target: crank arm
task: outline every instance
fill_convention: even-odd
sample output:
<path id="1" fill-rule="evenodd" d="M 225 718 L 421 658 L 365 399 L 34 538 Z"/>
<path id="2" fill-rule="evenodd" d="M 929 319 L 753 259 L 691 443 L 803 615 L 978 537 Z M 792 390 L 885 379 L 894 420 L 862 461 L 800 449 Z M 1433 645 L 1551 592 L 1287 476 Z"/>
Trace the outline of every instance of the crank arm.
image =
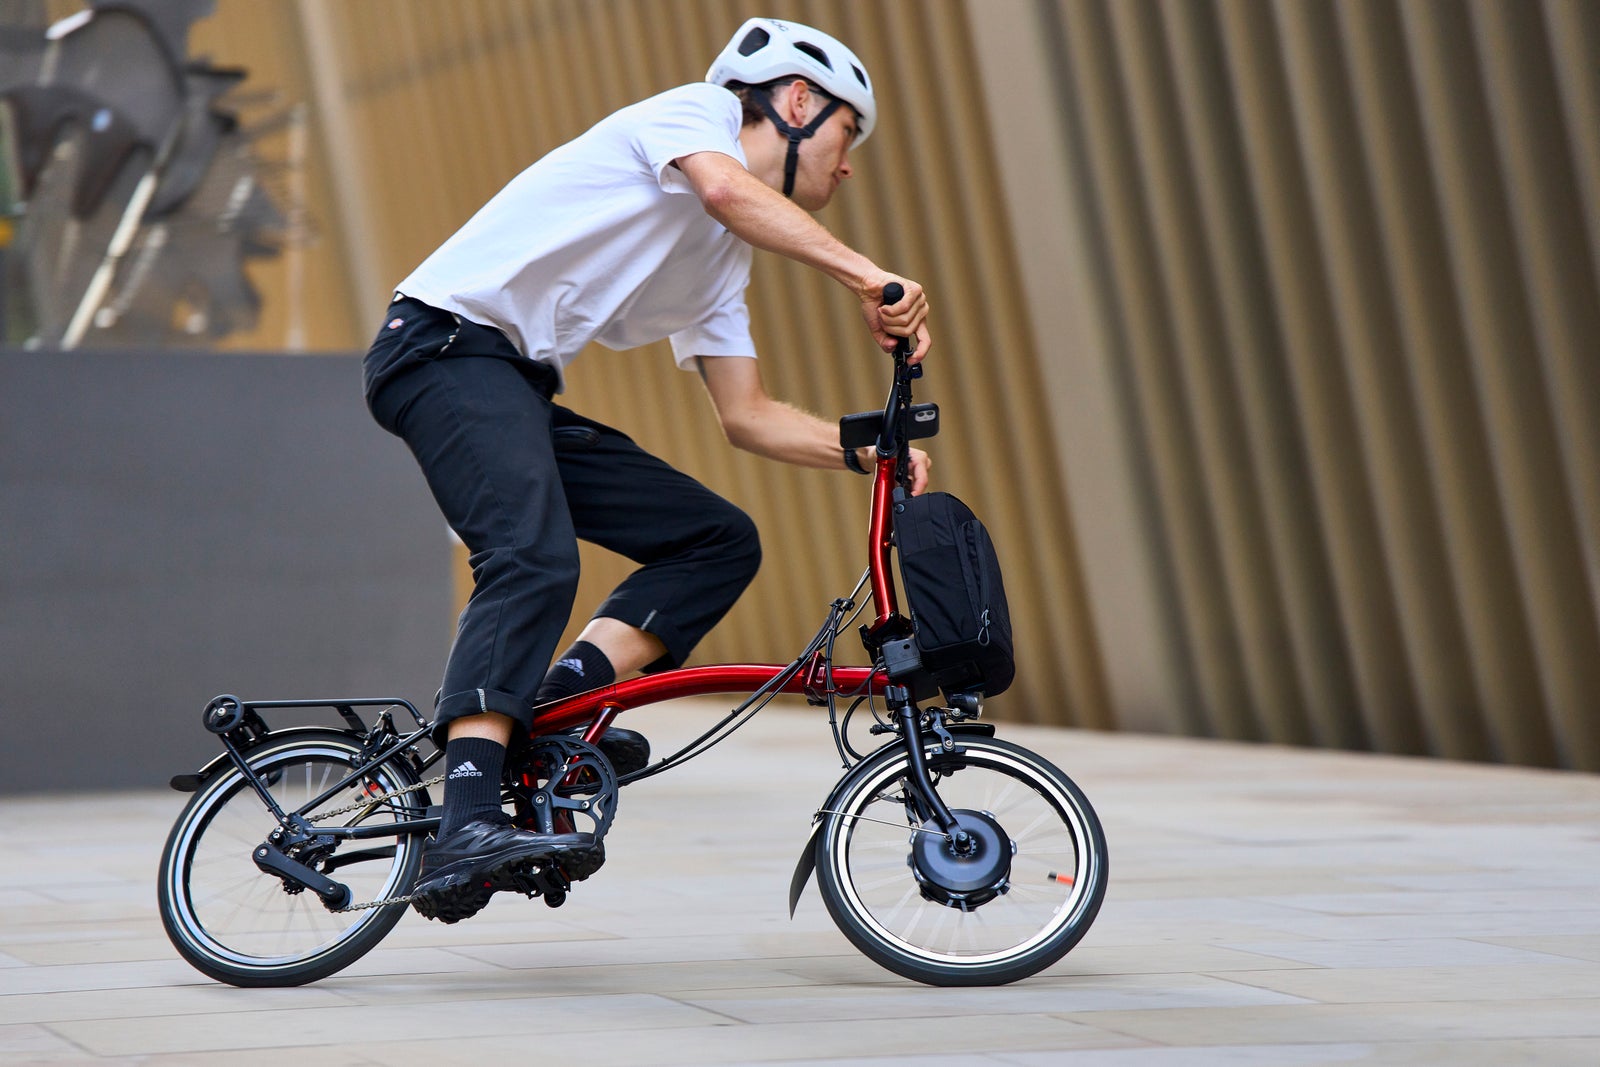
<path id="1" fill-rule="evenodd" d="M 380 859 L 392 859 L 396 853 L 396 846 L 374 848 L 343 851 L 328 859 L 325 864 L 328 872 L 355 863 Z"/>
<path id="2" fill-rule="evenodd" d="M 348 887 L 288 857 L 269 843 L 264 842 L 253 852 L 253 858 L 258 868 L 265 872 L 289 879 L 310 889 L 318 895 L 328 908 L 337 909 L 345 907 L 351 901 L 351 893 Z"/>

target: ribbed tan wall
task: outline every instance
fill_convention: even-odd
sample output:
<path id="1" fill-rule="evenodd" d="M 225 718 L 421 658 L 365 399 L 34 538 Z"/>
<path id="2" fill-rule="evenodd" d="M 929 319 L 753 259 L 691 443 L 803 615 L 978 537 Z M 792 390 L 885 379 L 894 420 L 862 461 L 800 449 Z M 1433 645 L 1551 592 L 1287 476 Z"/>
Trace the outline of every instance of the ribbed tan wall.
<path id="1" fill-rule="evenodd" d="M 1115 372 L 1104 417 L 1125 434 L 1152 584 L 1166 609 L 1167 644 L 1200 730 L 1218 735 L 1600 768 L 1600 304 L 1596 283 L 1600 249 L 1600 4 L 1551 2 L 1067 0 L 1014 7 L 1040 33 L 1065 161 L 1066 219 L 1081 252 L 1093 340 Z"/>
<path id="2" fill-rule="evenodd" d="M 929 0 L 912 3 L 565 0 L 223 2 L 196 41 L 313 104 L 317 147 L 307 181 L 320 239 L 306 254 L 325 279 L 307 311 L 315 344 L 364 345 L 391 285 L 517 170 L 617 106 L 698 76 L 740 19 L 760 12 L 815 23 L 850 41 L 872 66 L 886 116 L 825 223 L 881 262 L 929 284 L 941 337 L 927 393 L 946 407 L 946 433 L 934 446 L 940 484 L 969 499 L 995 526 L 1024 634 L 1021 683 L 994 707 L 1010 717 L 1600 769 L 1600 6 L 1583 0 L 1171 0 Z M 751 510 L 769 548 L 764 574 L 700 659 L 769 659 L 796 646 L 861 564 L 866 486 L 845 474 L 792 471 L 734 453 L 720 442 L 698 383 L 661 349 L 584 355 L 568 400 L 620 425 Z M 771 391 L 829 416 L 880 404 L 884 370 L 841 289 L 783 261 L 758 256 L 751 305 Z M 595 558 L 581 598 L 592 604 L 622 569 Z M 255 344 L 275 345 L 277 303 Z"/>
<path id="3" fill-rule="evenodd" d="M 1102 726 L 1111 723 L 1083 595 L 1057 459 L 1046 432 L 1049 402 L 1037 371 L 1006 220 L 996 201 L 994 160 L 983 150 L 985 120 L 961 2 L 919 2 L 913 19 L 902 5 L 831 2 L 736 3 L 693 0 L 498 2 L 349 2 L 258 5 L 223 0 L 217 16 L 201 28 L 231 60 L 252 66 L 251 54 L 301 56 L 306 69 L 301 83 L 281 60 L 268 69 L 316 104 L 333 209 L 321 222 L 324 255 L 341 257 L 355 296 L 328 290 L 321 312 L 359 321 L 348 344 L 363 343 L 380 322 L 388 289 L 517 171 L 619 106 L 699 77 L 741 20 L 757 13 L 788 17 L 827 28 L 868 58 L 888 120 L 854 161 L 858 174 L 822 217 L 827 226 L 885 266 L 923 281 L 932 295 L 940 339 L 923 398 L 942 402 L 946 429 L 934 446 L 939 484 L 967 498 L 995 527 L 1024 627 L 1022 680 L 993 709 L 1011 717 Z M 748 509 L 762 528 L 767 559 L 754 587 L 697 654 L 698 661 L 783 659 L 799 651 L 835 597 L 849 590 L 865 564 L 867 480 L 845 473 L 798 471 L 734 452 L 723 442 L 698 379 L 675 368 L 665 344 L 625 354 L 593 349 L 576 364 L 567 403 L 617 426 Z M 888 366 L 863 328 L 851 294 L 820 276 L 775 257 L 759 255 L 749 296 L 766 380 L 771 392 L 828 417 L 882 405 Z M 585 613 L 628 569 L 598 552 L 588 558 L 578 612 Z"/>

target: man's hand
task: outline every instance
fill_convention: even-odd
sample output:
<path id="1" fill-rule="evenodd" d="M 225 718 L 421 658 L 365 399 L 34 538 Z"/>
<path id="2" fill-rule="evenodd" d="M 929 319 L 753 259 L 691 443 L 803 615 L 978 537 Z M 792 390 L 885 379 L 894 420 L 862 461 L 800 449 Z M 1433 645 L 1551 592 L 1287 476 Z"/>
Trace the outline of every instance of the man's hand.
<path id="1" fill-rule="evenodd" d="M 887 352 L 893 352 L 897 338 L 908 337 L 914 339 L 914 349 L 909 361 L 913 364 L 920 363 L 931 349 L 932 341 L 926 323 L 929 307 L 923 288 L 919 283 L 899 276 L 884 274 L 869 281 L 860 291 L 863 316 L 877 343 Z M 884 287 L 895 281 L 904 288 L 904 295 L 898 303 L 885 307 L 881 305 Z"/>
<path id="2" fill-rule="evenodd" d="M 931 458 L 923 451 L 913 447 L 910 451 L 911 481 L 911 491 L 913 496 L 920 495 L 927 489 L 931 474 Z"/>
<path id="3" fill-rule="evenodd" d="M 913 496 L 922 494 L 928 487 L 931 477 L 931 458 L 923 451 L 914 447 L 910 449 L 911 492 Z M 877 458 L 874 446 L 864 446 L 857 450 L 857 458 L 864 468 L 870 471 L 874 468 Z"/>

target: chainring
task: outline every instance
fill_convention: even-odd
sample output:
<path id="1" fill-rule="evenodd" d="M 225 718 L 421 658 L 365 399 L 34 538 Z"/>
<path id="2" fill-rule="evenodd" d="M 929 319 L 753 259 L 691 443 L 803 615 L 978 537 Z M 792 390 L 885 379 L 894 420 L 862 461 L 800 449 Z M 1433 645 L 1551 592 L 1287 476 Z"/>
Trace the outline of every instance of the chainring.
<path id="1" fill-rule="evenodd" d="M 618 781 L 614 769 L 598 748 L 571 736 L 550 735 L 537 739 L 513 756 L 508 771 L 508 791 L 513 802 L 517 825 L 540 833 L 590 832 L 598 845 L 614 820 L 618 796 Z"/>

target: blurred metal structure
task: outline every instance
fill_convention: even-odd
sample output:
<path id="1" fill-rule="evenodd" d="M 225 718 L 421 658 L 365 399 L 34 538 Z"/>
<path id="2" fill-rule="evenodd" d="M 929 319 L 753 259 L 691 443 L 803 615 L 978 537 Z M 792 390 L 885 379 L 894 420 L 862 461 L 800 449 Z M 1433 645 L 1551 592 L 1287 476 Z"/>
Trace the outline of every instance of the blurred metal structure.
<path id="1" fill-rule="evenodd" d="M 751 13 L 806 20 L 847 39 L 871 64 L 886 118 L 824 222 L 877 259 L 930 285 L 941 334 L 930 391 L 948 413 L 936 454 L 940 484 L 969 499 L 996 530 L 1023 630 L 1020 682 L 994 709 L 1013 718 L 1600 769 L 1600 5 L 1573 0 L 923 0 L 915 5 L 824 0 L 352 0 L 268 6 L 224 0 L 194 39 L 316 105 L 321 163 L 310 184 L 328 238 L 306 264 L 312 342 L 360 348 L 377 324 L 390 286 L 525 164 L 620 105 L 699 76 L 732 27 Z M 861 486 L 844 476 L 779 469 L 726 448 L 692 377 L 676 372 L 665 352 L 593 352 L 576 368 L 572 403 L 622 426 L 750 509 L 766 532 L 769 566 L 701 658 L 766 658 L 797 644 L 836 589 L 863 533 Z M 883 373 L 845 295 L 805 270 L 762 256 L 749 298 L 773 392 L 830 415 L 879 403 Z M 579 601 L 592 604 L 621 566 L 595 558 Z"/>
<path id="2" fill-rule="evenodd" d="M 243 259 L 273 254 L 281 221 L 256 181 L 254 161 L 234 115 L 215 104 L 244 74 L 186 59 L 188 25 L 211 11 L 215 0 L 98 0 L 46 26 L 44 4 L 9 3 L 0 13 L 0 106 L 6 113 L 4 155 L 18 175 L 16 199 L 4 206 L 15 219 L 15 241 L 7 258 L 5 286 L 13 315 L 26 314 L 28 344 L 52 346 L 210 343 L 253 320 L 258 305 L 243 272 Z"/>

